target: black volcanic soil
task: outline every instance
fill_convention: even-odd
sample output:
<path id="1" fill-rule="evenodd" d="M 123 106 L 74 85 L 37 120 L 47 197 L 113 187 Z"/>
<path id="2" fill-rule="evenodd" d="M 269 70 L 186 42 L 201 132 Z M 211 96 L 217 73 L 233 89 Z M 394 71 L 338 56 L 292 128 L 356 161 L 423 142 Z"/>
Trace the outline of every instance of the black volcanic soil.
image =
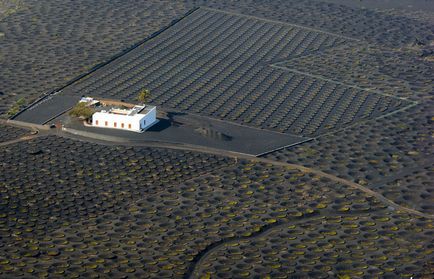
<path id="1" fill-rule="evenodd" d="M 58 118 L 49 123 L 55 123 L 59 120 L 64 127 L 72 133 L 80 136 L 112 141 L 119 143 L 130 143 L 137 144 L 149 142 L 171 143 L 178 144 L 186 144 L 205 147 L 214 149 L 225 150 L 247 154 L 255 156 L 308 140 L 307 138 L 279 133 L 248 127 L 195 115 L 181 114 L 173 116 L 170 121 L 167 117 L 158 118 L 159 122 L 142 133 L 111 129 L 84 126 L 82 122 L 75 118 L 64 116 Z M 162 114 L 161 108 L 158 112 Z"/>
<path id="2" fill-rule="evenodd" d="M 206 274 L 214 265 L 206 264 L 209 255 L 225 247 L 228 252 L 218 252 L 219 259 L 215 261 L 217 272 L 228 276 L 244 272 L 243 264 L 236 263 L 243 258 L 255 266 L 251 273 L 270 274 L 285 272 L 289 257 L 298 258 L 296 275 L 307 276 L 330 270 L 337 274 L 351 272 L 342 268 L 342 263 L 358 275 L 385 274 L 422 274 L 432 251 L 429 239 L 432 229 L 432 221 L 392 211 L 380 201 L 359 191 L 329 180 L 296 170 L 196 153 L 150 148 L 105 146 L 51 136 L 1 148 L 0 153 L 5 163 L 0 176 L 5 196 L 1 204 L 0 224 L 1 230 L 0 246 L 2 250 L 0 277 L 43 276 L 57 274 L 68 277 L 119 276 L 147 277 L 192 275 L 204 269 Z M 253 253 L 265 253 L 264 261 L 255 264 L 249 260 Z M 286 260 L 272 259 L 268 246 L 275 252 L 292 254 L 283 256 Z M 364 265 L 377 266 L 365 271 Z M 248 250 L 262 247 L 261 252 Z M 26 152 L 37 149 L 41 152 Z M 266 238 L 276 233 L 277 237 Z M 243 246 L 251 241 L 253 245 Z"/>
<path id="3" fill-rule="evenodd" d="M 60 113 L 76 99 L 82 96 L 123 99 L 133 103 L 139 91 L 146 87 L 153 93 L 148 101 L 155 105 L 208 116 L 259 128 L 291 134 L 311 137 L 365 120 L 387 114 L 411 104 L 407 101 L 380 93 L 356 88 L 349 79 L 350 86 L 341 82 L 339 75 L 334 75 L 339 81 L 332 80 L 327 76 L 315 76 L 317 71 L 304 64 L 295 66 L 296 72 L 290 70 L 292 61 L 311 61 L 313 56 L 335 50 L 345 56 L 350 52 L 340 46 L 359 44 L 353 39 L 282 23 L 204 8 L 198 8 L 157 36 L 146 41 L 136 48 L 79 81 L 65 88 L 52 99 L 19 115 L 16 120 L 42 124 L 50 117 L 46 114 L 55 109 L 52 117 Z M 324 61 L 324 66 L 333 65 L 334 60 L 332 55 L 333 62 Z M 44 121 L 39 122 L 42 116 Z"/>
<path id="4" fill-rule="evenodd" d="M 421 11 L 430 12 L 430 13 L 434 12 L 434 6 L 431 0 L 427 0 L 318 0 L 318 2 L 327 2 L 335 4 L 342 5 L 354 8 L 361 8 L 379 10 L 383 10 L 387 11 L 395 9 L 404 12 Z"/>
<path id="5" fill-rule="evenodd" d="M 357 125 L 350 129 L 335 134 L 322 137 L 294 148 L 278 151 L 268 155 L 267 157 L 321 169 L 325 171 L 357 182 L 379 192 L 399 204 L 434 214 L 433 200 L 434 196 L 432 180 L 432 153 L 433 149 L 432 130 L 433 121 L 432 116 L 432 102 L 426 102 L 407 111 L 378 120 L 374 123 Z"/>
<path id="6" fill-rule="evenodd" d="M 62 86 L 67 81 L 109 58 L 115 54 L 139 41 L 148 35 L 160 29 L 195 6 L 205 6 L 247 14 L 280 21 L 298 24 L 365 40 L 369 42 L 392 47 L 400 47 L 419 41 L 426 44 L 433 39 L 433 22 L 423 15 L 414 14 L 410 16 L 394 11 L 387 11 L 353 8 L 336 4 L 310 0 L 306 1 L 284 0 L 270 2 L 248 0 L 240 2 L 226 1 L 141 1 L 123 0 L 90 2 L 82 0 L 76 1 L 61 1 L 31 0 L 26 2 L 25 8 L 21 9 L 0 21 L 0 33 L 4 34 L 0 39 L 0 77 L 0 93 L 0 113 L 4 114 L 13 103 L 21 97 L 25 97 L 28 102 L 46 92 Z"/>
<path id="7" fill-rule="evenodd" d="M 21 128 L 12 127 L 7 125 L 0 124 L 0 143 L 15 139 L 19 137 L 29 133 L 29 131 Z"/>
<path id="8" fill-rule="evenodd" d="M 93 2 L 81 0 L 77 1 L 31 1 L 26 2 L 26 7 L 0 21 L 0 32 L 4 34 L 0 39 L 0 77 L 0 91 L 5 94 L 0 96 L 0 112 L 5 113 L 10 105 L 21 97 L 25 97 L 28 101 L 35 98 L 64 84 L 69 80 L 88 70 L 97 64 L 105 61 L 112 56 L 168 24 L 174 19 L 187 11 L 183 4 L 176 1 L 128 1 L 118 0 L 107 2 Z"/>
<path id="9" fill-rule="evenodd" d="M 203 154 L 162 149 L 98 145 L 51 136 L 0 147 L 0 278 L 76 277 L 180 277 L 188 275 L 209 277 L 297 277 L 428 278 L 433 274 L 433 220 L 399 212 L 370 196 L 326 179 L 291 169 Z M 359 8 L 346 3 L 338 6 L 335 0 L 308 0 L 182 1 L 66 1 L 28 0 L 24 8 L 0 20 L 0 79 L 0 110 L 3 114 L 20 96 L 29 101 L 64 83 L 161 28 L 197 4 L 269 19 L 298 24 L 360 39 L 371 46 L 372 54 L 361 48 L 344 49 L 321 60 L 321 68 L 313 67 L 320 55 L 312 54 L 291 64 L 304 71 L 330 78 L 336 78 L 366 88 L 372 86 L 396 96 L 405 97 L 419 103 L 410 109 L 379 119 L 372 119 L 301 145 L 269 154 L 267 158 L 304 165 L 351 180 L 380 193 L 398 204 L 433 214 L 433 167 L 432 60 L 421 58 L 420 53 L 432 44 L 434 26 L 432 14 L 422 11 Z M 21 136 L 21 130 L 0 126 L 1 142 Z M 347 72 L 338 72 L 337 61 L 349 67 L 356 66 L 357 76 Z M 408 1 L 393 1 L 397 6 Z"/>
<path id="10" fill-rule="evenodd" d="M 194 279 L 209 273 L 221 278 L 228 278 L 232 276 L 249 277 L 259 277 L 264 274 L 269 274 L 270 278 L 289 277 L 298 278 L 302 277 L 317 278 L 343 277 L 368 278 L 377 276 L 386 278 L 411 276 L 415 270 L 424 270 L 418 276 L 430 276 L 430 266 L 425 264 L 430 255 L 420 259 L 414 247 L 428 249 L 430 238 L 425 229 L 431 225 L 429 220 L 411 220 L 410 216 L 403 214 L 374 213 L 348 216 L 341 215 L 313 218 L 274 227 L 254 237 L 234 240 L 210 250 L 199 266 L 195 271 Z"/>

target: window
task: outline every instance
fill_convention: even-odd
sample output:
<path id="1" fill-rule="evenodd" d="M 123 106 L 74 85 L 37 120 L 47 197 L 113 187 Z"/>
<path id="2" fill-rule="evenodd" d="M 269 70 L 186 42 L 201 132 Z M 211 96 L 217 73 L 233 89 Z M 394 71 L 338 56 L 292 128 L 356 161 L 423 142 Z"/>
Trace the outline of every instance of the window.
<path id="1" fill-rule="evenodd" d="M 131 124 L 128 124 L 128 128 L 131 129 Z"/>
<path id="2" fill-rule="evenodd" d="M 116 128 L 117 127 L 117 123 L 115 121 L 114 123 L 114 127 Z"/>
<path id="3" fill-rule="evenodd" d="M 105 121 L 105 126 L 108 126 L 108 121 Z"/>
<path id="4" fill-rule="evenodd" d="M 124 123 L 121 123 L 121 128 L 124 128 Z"/>
<path id="5" fill-rule="evenodd" d="M 98 120 L 96 120 L 95 123 L 97 126 L 99 124 Z"/>

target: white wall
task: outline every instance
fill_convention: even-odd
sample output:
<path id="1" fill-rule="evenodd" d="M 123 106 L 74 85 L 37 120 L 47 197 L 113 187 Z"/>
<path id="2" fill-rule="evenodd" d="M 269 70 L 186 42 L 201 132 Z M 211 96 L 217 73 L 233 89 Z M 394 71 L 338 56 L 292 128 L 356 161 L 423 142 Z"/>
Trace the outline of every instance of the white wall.
<path id="1" fill-rule="evenodd" d="M 153 109 L 149 111 L 141 121 L 141 128 L 145 130 L 151 126 L 151 125 L 155 123 L 156 119 L 156 108 L 154 107 Z M 143 124 L 143 120 L 145 121 L 144 126 Z"/>
<path id="2" fill-rule="evenodd" d="M 155 107 L 145 115 L 143 114 L 137 114 L 133 116 L 114 114 L 98 112 L 94 113 L 92 117 L 92 126 L 98 127 L 105 128 L 119 129 L 132 131 L 139 132 L 148 128 L 155 123 L 156 119 L 156 109 Z M 124 123 L 124 127 L 122 129 L 122 123 Z M 129 123 L 132 126 L 129 129 Z M 115 128 L 114 123 L 117 123 Z M 146 122 L 143 124 L 143 120 Z"/>
<path id="3" fill-rule="evenodd" d="M 144 115 L 140 116 L 140 115 L 131 116 L 111 114 L 107 113 L 103 113 L 97 112 L 92 117 L 92 125 L 98 127 L 127 130 L 139 132 L 141 131 L 140 124 L 140 119 L 144 117 Z M 122 122 L 125 125 L 122 129 Z M 116 122 L 116 127 L 114 126 Z M 131 128 L 128 126 L 131 125 Z M 106 124 L 107 121 L 107 126 Z"/>

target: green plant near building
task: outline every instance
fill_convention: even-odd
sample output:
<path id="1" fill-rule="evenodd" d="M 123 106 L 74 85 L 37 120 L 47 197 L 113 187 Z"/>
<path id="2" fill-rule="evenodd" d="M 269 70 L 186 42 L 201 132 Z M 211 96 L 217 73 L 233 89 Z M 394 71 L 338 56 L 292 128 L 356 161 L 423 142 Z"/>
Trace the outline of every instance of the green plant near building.
<path id="1" fill-rule="evenodd" d="M 151 94 L 150 95 L 150 90 L 146 89 L 144 89 L 140 91 L 137 97 L 137 100 L 142 103 L 146 103 L 150 98 Z"/>
<path id="2" fill-rule="evenodd" d="M 83 103 L 79 103 L 75 106 L 69 111 L 69 115 L 85 119 L 85 120 L 89 120 L 95 112 L 94 109 L 88 106 L 86 105 L 88 104 L 81 102 Z"/>

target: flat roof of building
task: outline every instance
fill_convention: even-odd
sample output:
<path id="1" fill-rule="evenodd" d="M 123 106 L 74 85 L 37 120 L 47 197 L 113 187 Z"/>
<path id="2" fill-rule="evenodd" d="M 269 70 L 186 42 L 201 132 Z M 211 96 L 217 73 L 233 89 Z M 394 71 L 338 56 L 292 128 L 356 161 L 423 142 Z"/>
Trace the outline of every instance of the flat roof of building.
<path id="1" fill-rule="evenodd" d="M 139 114 L 144 115 L 148 114 L 150 111 L 156 108 L 155 106 L 145 105 L 139 106 L 141 105 L 137 105 L 132 108 L 128 109 L 125 109 L 119 108 L 115 106 L 111 107 L 109 106 L 107 110 L 107 107 L 106 107 L 99 111 L 97 112 L 101 113 L 112 114 L 128 116 L 134 116 Z"/>

